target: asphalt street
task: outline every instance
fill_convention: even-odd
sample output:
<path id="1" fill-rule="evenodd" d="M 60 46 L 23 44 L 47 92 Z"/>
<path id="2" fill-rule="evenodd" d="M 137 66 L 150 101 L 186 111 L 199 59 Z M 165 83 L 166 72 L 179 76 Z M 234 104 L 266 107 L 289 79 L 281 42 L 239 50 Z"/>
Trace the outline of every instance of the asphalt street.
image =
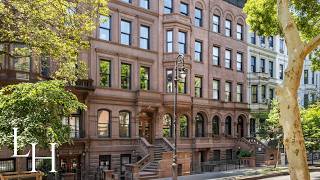
<path id="1" fill-rule="evenodd" d="M 288 176 L 278 176 L 280 177 L 267 178 L 263 180 L 290 180 L 290 177 Z M 320 172 L 312 172 L 311 175 L 311 179 L 314 180 L 320 180 Z"/>

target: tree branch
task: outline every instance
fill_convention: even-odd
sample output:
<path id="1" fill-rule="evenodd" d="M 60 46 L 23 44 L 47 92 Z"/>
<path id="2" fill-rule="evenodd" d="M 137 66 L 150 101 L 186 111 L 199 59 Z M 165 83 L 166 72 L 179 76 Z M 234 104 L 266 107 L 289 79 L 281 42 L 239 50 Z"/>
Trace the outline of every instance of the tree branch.
<path id="1" fill-rule="evenodd" d="M 305 43 L 302 53 L 303 56 L 305 56 L 312 52 L 315 49 L 319 46 L 320 46 L 320 34 L 319 34 L 307 43 Z"/>

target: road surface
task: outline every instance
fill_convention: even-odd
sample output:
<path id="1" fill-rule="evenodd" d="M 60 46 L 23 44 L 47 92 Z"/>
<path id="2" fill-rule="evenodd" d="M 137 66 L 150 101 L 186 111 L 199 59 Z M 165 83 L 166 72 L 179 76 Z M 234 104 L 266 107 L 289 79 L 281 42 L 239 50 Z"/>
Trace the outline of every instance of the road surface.
<path id="1" fill-rule="evenodd" d="M 263 179 L 264 180 L 290 180 L 290 177 L 288 176 L 278 176 L 280 177 L 275 177 Z M 314 180 L 320 180 L 320 172 L 312 172 L 311 175 L 311 179 Z"/>

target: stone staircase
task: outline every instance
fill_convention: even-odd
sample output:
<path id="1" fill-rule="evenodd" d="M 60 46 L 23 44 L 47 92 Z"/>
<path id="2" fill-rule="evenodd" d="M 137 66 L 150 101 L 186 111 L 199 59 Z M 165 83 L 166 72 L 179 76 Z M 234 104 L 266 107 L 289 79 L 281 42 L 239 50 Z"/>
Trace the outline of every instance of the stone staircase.
<path id="1" fill-rule="evenodd" d="M 153 179 L 158 178 L 158 175 L 159 161 L 162 160 L 162 154 L 163 152 L 167 152 L 168 150 L 160 144 L 156 144 L 158 145 L 155 145 L 153 150 L 154 152 L 153 161 L 150 162 L 144 167 L 142 169 L 139 173 L 140 177 L 140 179 Z"/>

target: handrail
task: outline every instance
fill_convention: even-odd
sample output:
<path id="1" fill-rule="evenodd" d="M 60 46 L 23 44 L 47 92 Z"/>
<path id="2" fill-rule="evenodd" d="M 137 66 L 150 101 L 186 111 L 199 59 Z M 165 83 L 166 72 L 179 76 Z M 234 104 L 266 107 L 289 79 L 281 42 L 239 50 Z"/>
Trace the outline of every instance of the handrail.
<path id="1" fill-rule="evenodd" d="M 170 143 L 168 139 L 164 137 L 160 138 L 160 139 L 164 144 L 165 146 L 169 148 L 170 151 L 173 151 L 174 150 L 174 146 Z"/>

